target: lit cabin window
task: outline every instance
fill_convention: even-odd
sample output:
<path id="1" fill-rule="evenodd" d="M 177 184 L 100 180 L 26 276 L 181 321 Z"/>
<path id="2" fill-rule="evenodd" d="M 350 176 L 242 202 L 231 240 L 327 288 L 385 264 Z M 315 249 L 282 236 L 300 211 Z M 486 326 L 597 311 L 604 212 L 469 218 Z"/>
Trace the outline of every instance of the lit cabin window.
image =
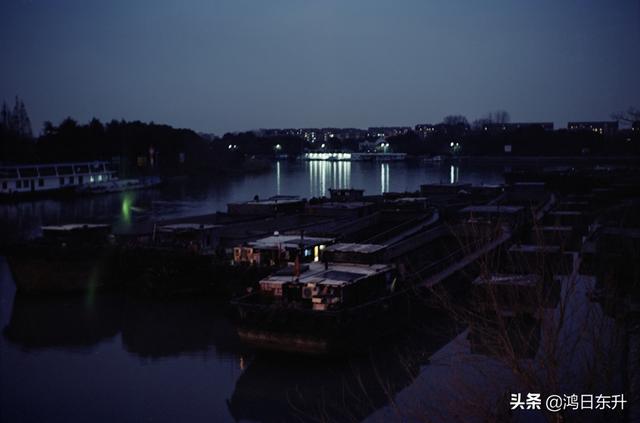
<path id="1" fill-rule="evenodd" d="M 98 181 L 101 182 L 103 178 L 102 179 L 102 175 L 98 175 Z"/>
<path id="2" fill-rule="evenodd" d="M 90 176 L 89 182 L 92 183 L 94 182 L 94 176 Z"/>

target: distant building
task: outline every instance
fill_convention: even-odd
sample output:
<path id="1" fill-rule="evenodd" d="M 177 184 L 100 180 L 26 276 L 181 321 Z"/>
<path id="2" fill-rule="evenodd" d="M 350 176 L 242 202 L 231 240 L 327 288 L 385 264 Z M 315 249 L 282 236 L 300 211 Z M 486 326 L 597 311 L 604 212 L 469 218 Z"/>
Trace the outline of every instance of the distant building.
<path id="1" fill-rule="evenodd" d="M 514 132 L 519 130 L 528 129 L 541 129 L 545 131 L 554 131 L 554 122 L 516 122 L 514 123 L 487 123 L 482 125 L 482 131 L 493 132 Z"/>
<path id="2" fill-rule="evenodd" d="M 579 132 L 580 131 L 588 131 L 596 133 L 603 135 L 610 135 L 616 133 L 619 125 L 618 121 L 586 121 L 584 122 L 569 122 L 567 127 L 569 131 Z"/>
<path id="3" fill-rule="evenodd" d="M 341 129 L 336 129 L 334 133 L 337 138 L 344 140 L 350 139 L 357 140 L 365 139 L 369 133 L 365 130 L 356 128 L 339 128 Z"/>
<path id="4" fill-rule="evenodd" d="M 355 128 L 323 128 L 318 131 L 323 142 L 327 142 L 333 139 L 346 140 L 350 139 L 357 140 L 365 139 L 368 134 L 366 130 L 359 129 Z"/>
<path id="5" fill-rule="evenodd" d="M 368 135 L 371 137 L 388 137 L 406 134 L 411 131 L 411 127 L 368 127 Z"/>
<path id="6" fill-rule="evenodd" d="M 316 128 L 305 128 L 300 130 L 302 138 L 308 143 L 315 143 L 323 138 L 321 138 L 321 134 L 322 135 L 320 130 Z"/>
<path id="7" fill-rule="evenodd" d="M 436 126 L 431 124 L 417 124 L 414 129 L 417 134 L 422 138 L 424 139 L 429 137 L 435 134 L 436 132 Z"/>
<path id="8" fill-rule="evenodd" d="M 293 128 L 286 128 L 282 129 L 261 129 L 253 131 L 255 135 L 263 137 L 274 137 L 297 136 L 301 136 L 301 130 Z"/>

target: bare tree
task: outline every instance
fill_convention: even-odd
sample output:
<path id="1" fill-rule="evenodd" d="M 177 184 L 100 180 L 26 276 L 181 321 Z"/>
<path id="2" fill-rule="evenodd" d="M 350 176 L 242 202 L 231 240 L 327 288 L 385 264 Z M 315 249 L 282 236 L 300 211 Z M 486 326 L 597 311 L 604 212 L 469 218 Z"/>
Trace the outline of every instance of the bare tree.
<path id="1" fill-rule="evenodd" d="M 481 129 L 486 125 L 501 124 L 505 124 L 510 122 L 510 116 L 508 112 L 504 110 L 500 110 L 488 113 L 486 116 L 475 120 L 473 124 L 474 129 Z"/>
<path id="2" fill-rule="evenodd" d="M 398 421 L 460 421 L 509 422 L 519 414 L 536 413 L 549 422 L 572 421 L 622 421 L 628 417 L 628 406 L 640 400 L 633 381 L 638 379 L 638 365 L 632 354 L 634 347 L 624 321 L 607 311 L 607 306 L 588 300 L 596 285 L 596 277 L 581 271 L 583 239 L 563 240 L 545 235 L 542 220 L 538 223 L 534 223 L 525 237 L 515 237 L 511 246 L 518 246 L 521 241 L 532 247 L 521 251 L 539 251 L 533 254 L 498 248 L 484 254 L 467 278 L 474 281 L 469 301 L 461 301 L 446 289 L 432 289 L 425 301 L 437 306 L 468 330 L 429 359 L 431 367 L 448 368 L 446 373 L 434 371 L 438 382 L 428 376 L 416 379 L 413 398 L 391 402 Z M 623 409 L 574 411 L 569 408 L 556 412 L 545 409 L 545 400 L 548 395 L 570 396 L 583 394 L 606 395 L 623 393 L 628 404 Z M 461 247 L 469 244 L 463 239 L 482 238 L 485 243 L 501 231 L 481 223 L 467 225 L 460 239 Z M 525 401 L 528 393 L 539 394 L 542 401 L 539 411 L 512 409 L 511 396 L 520 394 Z M 510 283 L 494 282 L 500 278 L 513 279 Z M 589 231 L 586 240 L 597 232 Z M 496 228 L 502 224 L 494 222 Z"/>
<path id="3" fill-rule="evenodd" d="M 497 124 L 502 124 L 509 123 L 510 121 L 510 116 L 508 112 L 504 110 L 499 110 L 494 112 L 489 115 L 493 122 Z"/>
<path id="4" fill-rule="evenodd" d="M 27 112 L 23 101 L 16 96 L 14 106 L 12 110 L 10 110 L 4 101 L 0 114 L 0 125 L 4 130 L 21 138 L 32 139 L 32 131 L 31 122 Z"/>
<path id="5" fill-rule="evenodd" d="M 622 122 L 631 123 L 635 122 L 640 121 L 640 110 L 634 107 L 630 107 L 625 111 L 615 112 L 611 114 L 611 118 Z"/>
<path id="6" fill-rule="evenodd" d="M 462 115 L 448 115 L 443 119 L 443 123 L 446 125 L 453 126 L 458 125 L 462 125 L 469 126 L 468 121 L 466 117 Z"/>

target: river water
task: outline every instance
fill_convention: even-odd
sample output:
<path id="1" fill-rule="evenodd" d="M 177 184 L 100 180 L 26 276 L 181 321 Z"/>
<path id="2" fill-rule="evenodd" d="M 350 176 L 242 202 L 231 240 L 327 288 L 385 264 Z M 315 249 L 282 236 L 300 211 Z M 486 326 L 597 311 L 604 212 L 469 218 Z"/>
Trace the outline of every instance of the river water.
<path id="1" fill-rule="evenodd" d="M 310 360 L 297 357 L 257 354 L 241 346 L 224 311 L 225 306 L 210 300 L 193 299 L 156 302 L 107 295 L 32 299 L 17 296 L 7 263 L 0 256 L 0 422 L 81 422 L 146 421 L 161 422 L 294 421 L 301 416 L 322 420 L 345 421 L 383 421 L 393 416 L 392 399 L 412 391 L 420 396 L 424 388 L 414 388 L 422 373 L 438 378 L 442 367 L 434 364 L 433 357 L 455 354 L 454 340 L 463 336 L 443 317 L 434 317 L 427 326 L 427 333 L 403 337 L 395 344 L 376 347 L 370 355 L 338 360 Z M 240 176 L 175 180 L 158 190 L 63 200 L 46 200 L 0 205 L 1 232 L 7 237 L 33 236 L 41 225 L 94 220 L 128 226 L 149 219 L 193 215 L 224 210 L 227 202 L 281 194 L 293 194 L 308 197 L 325 195 L 330 187 L 364 188 L 367 194 L 417 190 L 422 183 L 443 182 L 501 183 L 503 168 L 496 166 L 460 166 L 420 163 L 379 163 L 279 162 L 267 173 Z"/>
<path id="2" fill-rule="evenodd" d="M 300 162 L 274 162 L 271 171 L 257 174 L 174 180 L 159 189 L 62 200 L 40 200 L 8 205 L 0 204 L 0 231 L 7 236 L 33 236 L 43 224 L 95 221 L 113 223 L 120 226 L 150 219 L 196 215 L 224 211 L 228 202 L 250 200 L 256 195 L 263 197 L 278 195 L 299 195 L 306 198 L 328 195 L 328 188 L 360 188 L 372 195 L 393 191 L 415 191 L 424 183 L 470 182 L 476 184 L 493 184 L 502 182 L 504 167 L 495 165 L 466 164 L 462 165 L 399 162 L 387 163 L 300 161 Z"/>

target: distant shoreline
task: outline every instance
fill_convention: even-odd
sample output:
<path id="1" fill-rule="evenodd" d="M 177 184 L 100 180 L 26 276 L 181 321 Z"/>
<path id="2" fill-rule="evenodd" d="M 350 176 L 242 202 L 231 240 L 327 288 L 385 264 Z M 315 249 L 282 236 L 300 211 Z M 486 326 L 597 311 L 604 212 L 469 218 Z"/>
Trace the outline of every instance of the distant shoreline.
<path id="1" fill-rule="evenodd" d="M 438 156 L 416 155 L 407 155 L 404 160 L 395 160 L 392 162 L 421 161 L 436 163 L 470 162 L 505 163 L 527 163 L 548 162 L 561 163 L 574 162 L 587 163 L 596 165 L 604 163 L 635 163 L 640 164 L 640 155 L 617 156 L 496 156 Z M 290 160 L 292 159 L 281 157 L 272 158 L 273 162 Z M 360 162 L 364 162 L 361 160 L 337 160 L 337 162 L 343 161 Z M 304 160 L 299 155 L 295 160 Z M 333 160 L 324 160 L 328 162 Z"/>
<path id="2" fill-rule="evenodd" d="M 606 163 L 636 163 L 640 164 L 640 156 L 457 156 L 444 159 L 450 161 L 475 161 L 498 162 L 555 162 L 559 163 L 566 162 L 577 162 L 597 164 Z"/>

